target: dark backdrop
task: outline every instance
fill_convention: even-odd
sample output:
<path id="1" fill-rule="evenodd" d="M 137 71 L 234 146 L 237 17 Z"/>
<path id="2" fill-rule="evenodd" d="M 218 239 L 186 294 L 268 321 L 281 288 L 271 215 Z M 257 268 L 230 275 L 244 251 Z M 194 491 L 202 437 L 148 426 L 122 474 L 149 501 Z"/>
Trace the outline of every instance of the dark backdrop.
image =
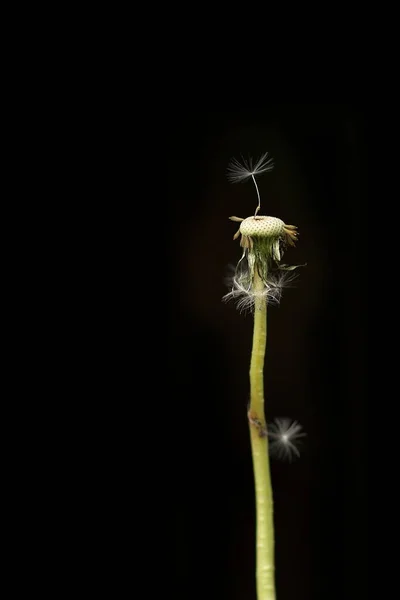
<path id="1" fill-rule="evenodd" d="M 286 415 L 301 422 L 308 436 L 300 459 L 291 465 L 272 461 L 272 477 L 275 507 L 276 577 L 278 600 L 341 600 L 365 597 L 367 539 L 366 534 L 366 296 L 362 288 L 365 272 L 366 187 L 366 115 L 359 107 L 345 104 L 281 104 L 240 112 L 187 111 L 170 115 L 168 185 L 169 340 L 168 344 L 174 480 L 173 490 L 176 580 L 173 597 L 255 600 L 254 489 L 246 409 L 249 396 L 248 374 L 252 333 L 252 316 L 241 315 L 234 306 L 220 301 L 227 290 L 223 281 L 228 267 L 240 258 L 239 241 L 231 240 L 238 226 L 227 219 L 231 215 L 245 217 L 254 213 L 257 197 L 252 182 L 230 185 L 225 174 L 230 158 L 269 152 L 275 163 L 274 170 L 258 178 L 263 214 L 276 216 L 300 229 L 299 244 L 285 253 L 285 263 L 308 263 L 300 272 L 295 286 L 285 292 L 280 306 L 268 309 L 268 342 L 265 369 L 266 419 Z"/>

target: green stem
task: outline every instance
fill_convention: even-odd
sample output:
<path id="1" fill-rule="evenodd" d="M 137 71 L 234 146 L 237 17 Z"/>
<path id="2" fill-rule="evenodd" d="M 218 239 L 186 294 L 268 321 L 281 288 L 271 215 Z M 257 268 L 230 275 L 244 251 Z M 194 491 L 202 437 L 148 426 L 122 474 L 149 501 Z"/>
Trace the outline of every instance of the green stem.
<path id="1" fill-rule="evenodd" d="M 274 557 L 273 501 L 268 450 L 268 438 L 266 434 L 266 426 L 264 410 L 264 389 L 263 374 L 267 335 L 267 304 L 265 298 L 261 296 L 255 298 L 253 342 L 250 370 L 250 385 L 251 395 L 249 415 L 251 444 L 255 485 L 256 515 L 256 574 L 257 600 L 275 600 Z M 255 267 L 253 288 L 256 293 L 263 289 L 263 282 Z"/>

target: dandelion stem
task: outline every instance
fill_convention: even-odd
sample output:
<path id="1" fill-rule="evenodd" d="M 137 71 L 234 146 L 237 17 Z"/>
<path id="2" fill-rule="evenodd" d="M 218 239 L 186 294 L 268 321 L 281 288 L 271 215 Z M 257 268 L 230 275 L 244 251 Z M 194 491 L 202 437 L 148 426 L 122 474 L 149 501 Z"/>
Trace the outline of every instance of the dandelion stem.
<path id="1" fill-rule="evenodd" d="M 268 437 L 260 434 L 260 427 L 255 425 L 254 419 L 250 423 L 250 433 L 255 486 L 256 516 L 256 576 L 257 600 L 275 600 L 274 551 L 273 501 L 268 450 Z M 263 283 L 256 266 L 254 275 L 253 288 L 256 295 L 255 300 L 253 343 L 250 368 L 250 389 L 251 393 L 250 412 L 262 425 L 262 429 L 266 432 L 266 426 L 264 410 L 264 389 L 263 374 L 267 335 L 267 305 L 265 296 L 256 294 L 263 289 Z"/>
<path id="2" fill-rule="evenodd" d="M 260 209 L 260 197 L 259 190 L 253 173 L 252 175 L 251 175 L 256 188 L 258 199 L 258 205 L 256 209 L 254 217 L 255 216 L 256 216 Z"/>

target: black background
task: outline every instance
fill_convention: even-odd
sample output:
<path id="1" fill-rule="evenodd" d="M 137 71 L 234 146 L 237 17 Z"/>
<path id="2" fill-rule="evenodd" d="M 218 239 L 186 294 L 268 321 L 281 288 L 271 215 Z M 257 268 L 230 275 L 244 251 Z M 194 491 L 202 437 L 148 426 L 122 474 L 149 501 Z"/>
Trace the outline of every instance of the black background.
<path id="1" fill-rule="evenodd" d="M 366 528 L 367 354 L 367 296 L 364 289 L 367 259 L 365 241 L 368 214 L 365 207 L 367 192 L 367 117 L 364 109 L 351 104 L 270 104 L 261 109 L 238 112 L 192 111 L 171 115 L 168 158 L 168 242 L 165 259 L 168 263 L 168 352 L 171 424 L 169 434 L 173 448 L 173 497 L 176 581 L 173 597 L 242 600 L 255 598 L 254 488 L 246 409 L 249 397 L 248 374 L 252 333 L 252 316 L 238 313 L 233 303 L 222 303 L 228 265 L 236 263 L 241 254 L 238 240 L 231 240 L 238 227 L 227 218 L 231 215 L 246 217 L 254 213 L 257 198 L 253 183 L 230 184 L 225 172 L 231 157 L 257 157 L 267 150 L 274 159 L 275 169 L 258 178 L 262 214 L 273 215 L 299 228 L 300 236 L 296 248 L 287 251 L 283 261 L 292 264 L 306 263 L 293 287 L 285 291 L 280 306 L 268 309 L 268 342 L 264 374 L 266 419 L 283 416 L 299 420 L 307 434 L 301 458 L 293 464 L 271 462 L 275 517 L 277 597 L 281 600 L 311 600 L 365 597 L 367 538 Z"/>

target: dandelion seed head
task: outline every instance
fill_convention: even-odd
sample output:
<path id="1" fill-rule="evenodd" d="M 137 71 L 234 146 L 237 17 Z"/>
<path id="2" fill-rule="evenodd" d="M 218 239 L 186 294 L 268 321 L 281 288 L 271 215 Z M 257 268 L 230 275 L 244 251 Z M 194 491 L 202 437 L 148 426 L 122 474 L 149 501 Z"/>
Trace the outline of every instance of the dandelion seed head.
<path id="1" fill-rule="evenodd" d="M 299 448 L 301 444 L 301 439 L 306 436 L 301 425 L 297 421 L 286 418 L 276 418 L 273 422 L 268 425 L 269 450 L 271 455 L 279 459 L 286 460 L 290 462 L 294 459 L 300 457 Z"/>
<path id="2" fill-rule="evenodd" d="M 242 235 L 248 236 L 273 237 L 279 237 L 283 235 L 285 223 L 280 218 L 265 216 L 260 216 L 254 217 L 248 217 L 242 221 L 239 228 Z"/>

